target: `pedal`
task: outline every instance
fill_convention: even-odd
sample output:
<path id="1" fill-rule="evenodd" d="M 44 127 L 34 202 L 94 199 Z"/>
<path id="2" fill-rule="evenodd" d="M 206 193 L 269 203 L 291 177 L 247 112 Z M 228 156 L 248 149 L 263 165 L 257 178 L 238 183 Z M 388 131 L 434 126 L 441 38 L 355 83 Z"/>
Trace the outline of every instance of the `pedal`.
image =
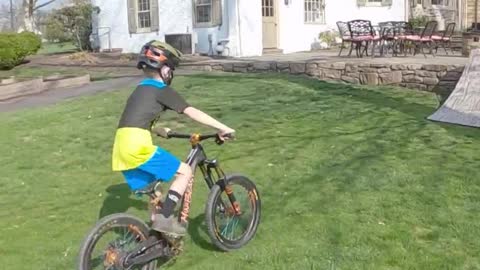
<path id="1" fill-rule="evenodd" d="M 183 251 L 184 247 L 184 243 L 183 236 L 179 236 L 163 233 L 164 239 L 167 240 L 168 243 L 173 254 L 171 255 L 177 256 Z"/>
<path id="2" fill-rule="evenodd" d="M 173 244 L 177 242 L 178 241 L 183 239 L 183 236 L 173 235 L 175 234 L 162 233 L 165 239 L 171 244 Z"/>

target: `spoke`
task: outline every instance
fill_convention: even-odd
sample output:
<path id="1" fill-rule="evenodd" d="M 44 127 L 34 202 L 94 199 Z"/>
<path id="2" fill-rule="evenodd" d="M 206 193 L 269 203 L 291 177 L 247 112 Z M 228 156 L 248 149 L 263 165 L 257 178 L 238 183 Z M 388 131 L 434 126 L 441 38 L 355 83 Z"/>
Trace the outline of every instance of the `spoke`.
<path id="1" fill-rule="evenodd" d="M 234 216 L 231 228 L 231 236 L 230 240 L 234 239 L 235 236 L 235 232 L 236 226 L 238 223 L 238 218 L 235 218 Z"/>
<path id="2" fill-rule="evenodd" d="M 131 243 L 131 242 L 135 237 L 136 236 L 132 233 L 128 233 L 130 234 L 130 237 L 127 239 L 125 244 L 127 245 L 125 246 L 129 246 Z"/>
<path id="3" fill-rule="evenodd" d="M 224 228 L 221 234 L 221 235 L 226 236 L 224 234 L 227 232 L 229 224 L 228 220 L 227 223 L 227 224 Z M 229 218 L 231 217 L 227 217 L 227 220 L 231 219 Z"/>

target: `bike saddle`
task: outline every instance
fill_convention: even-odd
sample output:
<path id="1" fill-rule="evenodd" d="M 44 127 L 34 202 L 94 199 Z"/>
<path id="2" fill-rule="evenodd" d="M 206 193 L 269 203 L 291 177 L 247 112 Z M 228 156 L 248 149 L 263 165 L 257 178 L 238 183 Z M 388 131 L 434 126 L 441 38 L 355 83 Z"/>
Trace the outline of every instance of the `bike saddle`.
<path id="1" fill-rule="evenodd" d="M 155 192 L 155 188 L 158 183 L 160 183 L 160 181 L 155 181 L 153 182 L 147 186 L 141 189 L 135 191 L 135 194 L 138 195 L 147 195 L 154 194 Z"/>

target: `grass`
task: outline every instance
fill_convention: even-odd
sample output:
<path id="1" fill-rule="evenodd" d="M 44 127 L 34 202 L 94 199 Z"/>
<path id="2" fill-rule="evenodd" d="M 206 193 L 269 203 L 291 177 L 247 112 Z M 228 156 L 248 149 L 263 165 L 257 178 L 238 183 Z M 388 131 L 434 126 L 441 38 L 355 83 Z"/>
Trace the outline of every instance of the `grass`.
<path id="1" fill-rule="evenodd" d="M 263 204 L 262 221 L 256 238 L 243 249 L 230 253 L 217 252 L 211 245 L 205 232 L 203 210 L 207 192 L 204 182 L 197 181 L 194 188 L 190 233 L 186 238 L 186 251 L 165 269 L 389 269 L 480 269 L 479 217 L 480 203 L 479 163 L 480 141 L 479 130 L 430 122 L 424 119 L 436 109 L 436 98 L 427 93 L 385 87 L 361 88 L 297 78 L 269 75 L 259 76 L 208 76 L 177 77 L 174 87 L 184 94 L 192 104 L 212 114 L 237 130 L 238 140 L 220 147 L 210 143 L 205 144 L 208 155 L 218 157 L 227 171 L 247 174 L 258 184 Z M 0 142 L 2 146 L 0 185 L 2 192 L 0 196 L 0 265 L 6 269 L 73 269 L 79 244 L 87 231 L 99 217 L 112 213 L 126 211 L 147 219 L 144 201 L 131 195 L 120 174 L 110 171 L 111 148 L 115 127 L 131 88 L 116 92 L 81 98 L 50 107 L 0 115 Z M 154 139 L 180 157 L 185 157 L 189 147 L 185 141 Z M 206 130 L 172 113 L 162 118 L 165 126 L 174 126 L 178 119 L 184 126 L 179 131 Z"/>
<path id="2" fill-rule="evenodd" d="M 47 76 L 55 74 L 68 75 L 75 74 L 79 75 L 89 73 L 85 69 L 79 68 L 69 68 L 47 67 L 38 68 L 40 67 L 18 66 L 13 69 L 6 71 L 0 71 L 0 77 L 5 77 L 14 76 L 18 78 L 32 78 L 42 76 Z"/>
<path id="3" fill-rule="evenodd" d="M 7 78 L 11 76 L 15 76 L 16 78 L 23 79 L 35 78 L 41 76 L 49 76 L 57 74 L 62 75 L 70 75 L 81 76 L 86 74 L 90 74 L 92 81 L 106 80 L 107 79 L 122 76 L 126 76 L 126 71 L 121 69 L 113 68 L 104 68 L 82 67 L 55 67 L 41 66 L 43 67 L 34 66 L 22 65 L 7 71 L 0 71 L 0 78 Z"/>
<path id="4" fill-rule="evenodd" d="M 45 42 L 37 53 L 37 54 L 42 55 L 54 54 L 67 53 L 74 52 L 78 51 L 78 50 L 74 44 L 70 42 L 55 43 Z"/>

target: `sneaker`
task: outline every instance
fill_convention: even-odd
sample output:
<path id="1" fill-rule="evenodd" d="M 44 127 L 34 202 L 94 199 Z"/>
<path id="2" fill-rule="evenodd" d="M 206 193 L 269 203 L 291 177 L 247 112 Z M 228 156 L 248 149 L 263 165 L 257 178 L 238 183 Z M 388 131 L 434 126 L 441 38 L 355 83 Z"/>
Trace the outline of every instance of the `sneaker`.
<path id="1" fill-rule="evenodd" d="M 156 230 L 156 231 L 177 236 L 182 236 L 186 234 L 187 233 L 187 229 L 179 223 L 177 219 L 172 215 L 168 218 L 167 218 L 162 214 L 155 214 L 155 219 L 152 226 L 152 229 Z"/>

